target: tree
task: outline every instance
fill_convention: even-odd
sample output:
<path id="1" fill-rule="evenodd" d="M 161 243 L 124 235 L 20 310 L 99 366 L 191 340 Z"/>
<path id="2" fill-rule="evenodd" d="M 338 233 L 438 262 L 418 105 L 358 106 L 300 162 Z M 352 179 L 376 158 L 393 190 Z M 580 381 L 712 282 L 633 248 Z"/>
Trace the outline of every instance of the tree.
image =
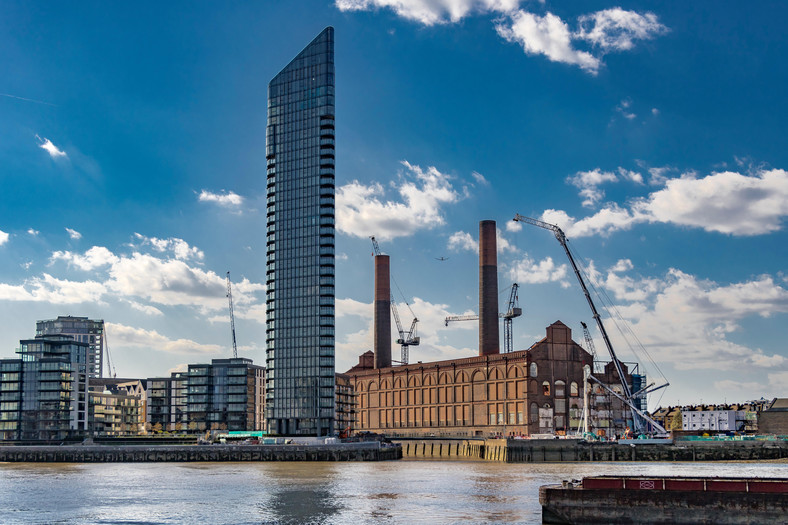
<path id="1" fill-rule="evenodd" d="M 676 410 L 671 420 L 670 427 L 670 431 L 677 430 L 682 430 L 683 426 L 683 422 L 682 415 L 680 410 Z"/>
<path id="2" fill-rule="evenodd" d="M 159 433 L 161 433 L 163 428 L 161 423 L 159 422 L 157 422 L 153 427 L 154 432 Z"/>

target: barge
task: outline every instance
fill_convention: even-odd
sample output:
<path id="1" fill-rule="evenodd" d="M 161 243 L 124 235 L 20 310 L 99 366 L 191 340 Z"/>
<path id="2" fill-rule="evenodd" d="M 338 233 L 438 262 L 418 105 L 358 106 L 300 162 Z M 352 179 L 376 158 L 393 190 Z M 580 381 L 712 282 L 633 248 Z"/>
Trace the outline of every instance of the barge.
<path id="1" fill-rule="evenodd" d="M 573 525 L 580 524 L 736 524 L 788 524 L 788 478 L 754 478 L 633 477 L 595 476 L 576 481 L 564 481 L 562 485 L 548 485 L 540 487 L 539 495 L 543 524 Z"/>

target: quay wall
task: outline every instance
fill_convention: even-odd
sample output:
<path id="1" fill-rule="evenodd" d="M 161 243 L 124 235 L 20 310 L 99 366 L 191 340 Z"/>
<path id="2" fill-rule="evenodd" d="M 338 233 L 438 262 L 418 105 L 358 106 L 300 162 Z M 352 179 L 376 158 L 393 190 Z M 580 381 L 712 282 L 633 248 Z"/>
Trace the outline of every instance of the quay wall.
<path id="1" fill-rule="evenodd" d="M 120 462 L 230 462 L 253 461 L 378 461 L 402 459 L 402 449 L 398 446 L 382 446 L 377 442 L 317 445 L 210 445 L 112 446 L 0 446 L 0 462 L 85 462 L 89 463 Z"/>
<path id="2" fill-rule="evenodd" d="M 581 462 L 638 461 L 648 462 L 677 461 L 687 462 L 697 461 L 770 460 L 788 458 L 788 443 L 781 441 L 678 442 L 672 443 L 650 443 L 638 444 L 545 439 L 541 440 L 473 439 L 401 439 L 392 440 L 401 445 L 403 457 L 414 459 L 474 459 L 514 463 L 549 462 Z"/>

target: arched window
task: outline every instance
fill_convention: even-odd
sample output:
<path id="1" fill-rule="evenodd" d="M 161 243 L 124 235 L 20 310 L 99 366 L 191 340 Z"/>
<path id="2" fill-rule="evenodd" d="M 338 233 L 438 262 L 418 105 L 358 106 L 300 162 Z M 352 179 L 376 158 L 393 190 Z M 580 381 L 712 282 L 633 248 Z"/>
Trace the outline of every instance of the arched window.
<path id="1" fill-rule="evenodd" d="M 537 377 L 538 373 L 538 367 L 536 363 L 531 363 L 530 366 L 530 376 L 533 377 Z"/>
<path id="2" fill-rule="evenodd" d="M 538 422 L 538 406 L 535 402 L 530 404 L 529 415 L 529 419 L 531 423 L 535 423 Z"/>
<path id="3" fill-rule="evenodd" d="M 570 385 L 570 396 L 577 396 L 579 395 L 578 390 L 578 384 L 575 382 L 571 382 Z"/>
<path id="4" fill-rule="evenodd" d="M 542 394 L 546 396 L 550 396 L 551 395 L 551 391 L 550 384 L 548 381 L 544 381 L 542 385 Z"/>
<path id="5" fill-rule="evenodd" d="M 558 397 L 564 397 L 565 395 L 565 382 L 561 380 L 557 380 L 555 383 L 555 396 Z"/>

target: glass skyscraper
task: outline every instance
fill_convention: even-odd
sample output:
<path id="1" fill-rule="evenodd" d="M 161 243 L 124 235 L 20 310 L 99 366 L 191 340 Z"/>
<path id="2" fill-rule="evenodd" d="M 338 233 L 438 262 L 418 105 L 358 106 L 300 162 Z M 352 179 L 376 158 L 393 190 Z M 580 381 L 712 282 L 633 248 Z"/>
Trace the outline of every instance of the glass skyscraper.
<path id="1" fill-rule="evenodd" d="M 266 420 L 268 432 L 283 435 L 328 435 L 333 432 L 335 399 L 334 325 L 335 231 L 334 30 L 328 26 L 269 83 L 266 140 L 267 177 L 267 243 L 266 276 L 267 288 L 266 357 Z"/>

